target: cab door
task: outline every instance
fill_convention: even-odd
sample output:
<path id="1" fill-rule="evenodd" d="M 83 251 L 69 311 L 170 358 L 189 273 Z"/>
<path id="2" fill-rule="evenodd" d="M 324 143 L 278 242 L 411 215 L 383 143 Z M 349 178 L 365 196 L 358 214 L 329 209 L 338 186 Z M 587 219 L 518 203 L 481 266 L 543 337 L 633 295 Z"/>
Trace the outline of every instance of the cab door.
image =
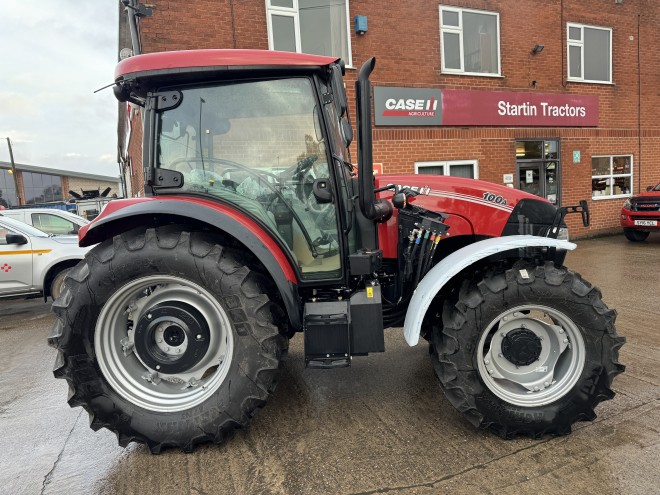
<path id="1" fill-rule="evenodd" d="M 11 228 L 0 221 L 0 296 L 21 293 L 33 292 L 33 254 L 32 243 L 29 237 Z M 16 239 L 11 235 L 20 236 L 27 242 L 23 243 L 15 243 Z"/>

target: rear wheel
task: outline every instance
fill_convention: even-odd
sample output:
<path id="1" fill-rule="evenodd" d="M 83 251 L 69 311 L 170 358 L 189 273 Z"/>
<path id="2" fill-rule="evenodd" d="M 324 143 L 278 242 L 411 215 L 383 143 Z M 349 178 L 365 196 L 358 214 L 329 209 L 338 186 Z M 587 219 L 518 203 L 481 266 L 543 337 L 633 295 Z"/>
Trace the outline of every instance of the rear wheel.
<path id="1" fill-rule="evenodd" d="M 650 233 L 650 232 L 646 231 L 642 231 L 631 229 L 624 229 L 624 234 L 627 239 L 632 242 L 641 242 L 647 239 Z"/>
<path id="2" fill-rule="evenodd" d="M 549 263 L 542 267 L 520 262 L 509 270 L 490 273 L 484 277 L 465 281 L 451 301 L 445 302 L 442 325 L 434 326 L 432 356 L 435 370 L 445 394 L 455 407 L 476 426 L 491 430 L 507 439 L 519 434 L 539 437 L 546 433 L 565 434 L 571 432 L 571 425 L 577 421 L 595 419 L 594 408 L 600 401 L 614 397 L 611 385 L 613 377 L 625 369 L 618 361 L 618 350 L 626 339 L 617 335 L 614 325 L 616 313 L 602 302 L 600 292 L 585 281 L 577 274 Z"/>
<path id="3" fill-rule="evenodd" d="M 223 247 L 207 236 L 164 228 L 124 234 L 99 245 L 70 273 L 64 293 L 53 306 L 58 319 L 48 342 L 59 351 L 54 373 L 69 383 L 69 405 L 84 407 L 90 414 L 92 429 L 104 427 L 116 433 L 122 447 L 133 441 L 146 443 L 154 454 L 164 447 L 175 446 L 190 452 L 200 442 L 220 443 L 233 429 L 246 425 L 274 389 L 288 342 L 280 333 L 276 324 L 283 313 L 267 295 L 271 289 L 268 279 L 248 267 L 249 261 L 241 252 Z"/>

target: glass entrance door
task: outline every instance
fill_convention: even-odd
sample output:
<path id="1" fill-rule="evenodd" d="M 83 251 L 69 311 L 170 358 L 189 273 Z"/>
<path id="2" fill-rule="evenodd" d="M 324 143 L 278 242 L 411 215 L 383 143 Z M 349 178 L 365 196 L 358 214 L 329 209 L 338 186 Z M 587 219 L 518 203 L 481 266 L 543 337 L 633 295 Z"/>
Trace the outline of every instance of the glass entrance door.
<path id="1" fill-rule="evenodd" d="M 516 184 L 519 189 L 547 199 L 556 205 L 560 204 L 560 169 L 558 140 L 539 140 L 537 141 L 516 141 L 516 149 L 517 179 Z"/>

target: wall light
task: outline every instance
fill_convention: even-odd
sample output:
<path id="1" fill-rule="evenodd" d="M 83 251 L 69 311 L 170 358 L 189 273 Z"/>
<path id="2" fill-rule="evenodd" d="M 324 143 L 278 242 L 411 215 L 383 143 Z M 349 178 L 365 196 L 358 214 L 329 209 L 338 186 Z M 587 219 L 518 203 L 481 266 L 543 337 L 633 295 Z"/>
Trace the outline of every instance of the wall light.
<path id="1" fill-rule="evenodd" d="M 544 45 L 536 43 L 531 52 L 532 53 L 530 54 L 535 55 L 539 53 L 544 50 Z"/>

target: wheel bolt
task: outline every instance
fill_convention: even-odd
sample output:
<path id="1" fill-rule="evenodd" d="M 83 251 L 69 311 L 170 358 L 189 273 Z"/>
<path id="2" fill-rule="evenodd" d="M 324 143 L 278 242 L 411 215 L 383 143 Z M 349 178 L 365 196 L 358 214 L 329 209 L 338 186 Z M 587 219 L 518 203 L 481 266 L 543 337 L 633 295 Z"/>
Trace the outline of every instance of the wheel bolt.
<path id="1" fill-rule="evenodd" d="M 501 358 L 503 357 L 502 353 L 498 353 L 498 357 Z"/>
<path id="2" fill-rule="evenodd" d="M 492 369 L 488 369 L 488 373 L 491 374 L 495 373 L 494 372 L 494 370 Z"/>
<path id="3" fill-rule="evenodd" d="M 160 370 L 161 366 L 160 365 L 156 365 L 156 369 L 159 370 Z"/>
<path id="4" fill-rule="evenodd" d="M 166 346 L 165 351 L 169 351 L 170 349 L 171 348 L 167 347 Z"/>
<path id="5" fill-rule="evenodd" d="M 544 381 L 544 386 L 547 387 L 549 387 L 550 383 L 546 381 L 545 383 Z"/>
<path id="6" fill-rule="evenodd" d="M 179 348 L 177 348 L 177 353 L 181 353 L 181 349 Z"/>
<path id="7" fill-rule="evenodd" d="M 564 333 L 564 330 L 563 329 L 559 329 L 559 333 L 562 334 Z"/>
<path id="8" fill-rule="evenodd" d="M 568 343 L 569 342 L 568 339 L 564 339 L 563 342 L 564 343 Z"/>
<path id="9" fill-rule="evenodd" d="M 152 314 L 148 314 L 147 317 L 147 319 L 152 319 Z"/>
<path id="10" fill-rule="evenodd" d="M 501 332 L 501 337 L 506 337 L 506 333 L 505 332 Z"/>
<path id="11" fill-rule="evenodd" d="M 519 325 L 522 327 L 520 328 L 524 328 L 522 329 L 526 328 L 526 325 L 524 324 Z"/>
<path id="12" fill-rule="evenodd" d="M 160 338 L 158 339 L 157 340 L 158 343 L 162 343 L 163 341 L 164 340 Z"/>
<path id="13" fill-rule="evenodd" d="M 196 337 L 197 340 L 202 340 L 202 336 L 201 334 L 197 334 Z"/>
<path id="14" fill-rule="evenodd" d="M 485 362 L 484 363 L 487 365 L 491 362 L 487 359 L 483 361 Z"/>
<path id="15" fill-rule="evenodd" d="M 514 312 L 513 316 L 516 317 L 518 317 L 520 314 L 521 313 L 515 312 Z"/>

